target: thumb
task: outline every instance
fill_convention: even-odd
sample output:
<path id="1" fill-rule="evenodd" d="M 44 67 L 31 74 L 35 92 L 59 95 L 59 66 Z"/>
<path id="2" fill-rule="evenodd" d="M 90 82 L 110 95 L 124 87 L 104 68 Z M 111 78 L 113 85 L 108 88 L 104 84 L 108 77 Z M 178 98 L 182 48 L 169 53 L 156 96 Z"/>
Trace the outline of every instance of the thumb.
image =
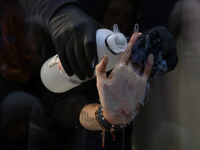
<path id="1" fill-rule="evenodd" d="M 102 82 L 102 81 L 107 79 L 106 71 L 106 67 L 108 63 L 108 56 L 104 55 L 104 56 L 100 62 L 95 68 L 96 72 L 97 82 L 98 85 L 98 82 Z"/>

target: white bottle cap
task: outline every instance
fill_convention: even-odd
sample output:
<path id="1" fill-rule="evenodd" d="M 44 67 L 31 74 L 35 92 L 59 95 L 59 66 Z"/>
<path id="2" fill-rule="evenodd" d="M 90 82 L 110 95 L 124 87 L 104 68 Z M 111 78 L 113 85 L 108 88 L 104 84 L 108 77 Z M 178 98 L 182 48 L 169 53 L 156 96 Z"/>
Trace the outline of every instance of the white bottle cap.
<path id="1" fill-rule="evenodd" d="M 121 52 L 125 51 L 125 50 L 127 46 L 127 41 L 125 37 L 122 33 L 116 33 L 112 34 L 106 38 L 106 43 L 109 45 L 107 45 L 109 50 L 115 54 L 116 56 L 116 54 L 120 54 Z"/>
<path id="2" fill-rule="evenodd" d="M 60 71 L 58 64 L 59 66 L 59 60 L 58 55 L 56 55 L 52 57 L 45 62 L 42 67 L 41 70 L 40 75 L 41 73 L 41 79 L 44 85 L 51 91 L 57 93 L 62 93 L 71 89 L 81 84 L 83 82 L 76 77 L 68 77 L 67 74 L 61 70 Z M 66 75 L 64 75 L 65 73 Z"/>

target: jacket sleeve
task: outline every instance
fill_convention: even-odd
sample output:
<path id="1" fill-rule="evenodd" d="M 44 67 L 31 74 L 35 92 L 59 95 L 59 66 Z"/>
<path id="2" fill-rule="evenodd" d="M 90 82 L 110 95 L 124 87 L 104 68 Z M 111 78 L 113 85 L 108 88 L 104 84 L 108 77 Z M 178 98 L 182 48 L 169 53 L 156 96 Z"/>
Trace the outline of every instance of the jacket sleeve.
<path id="1" fill-rule="evenodd" d="M 29 16 L 34 17 L 35 20 L 40 23 L 48 27 L 48 24 L 51 18 L 57 9 L 65 5 L 70 4 L 72 3 L 80 6 L 81 8 L 82 6 L 78 0 L 18 0 L 19 5 L 20 5 L 25 12 L 25 14 Z"/>
<path id="2" fill-rule="evenodd" d="M 80 94 L 73 90 L 63 93 L 53 93 L 48 90 L 47 89 L 45 93 L 44 91 L 44 97 L 42 98 L 42 102 L 46 111 L 50 114 L 50 116 L 54 119 L 60 124 L 68 128 L 74 128 L 74 129 L 79 126 L 80 126 L 79 120 L 79 116 L 82 109 L 86 104 L 91 103 L 91 101 L 84 96 Z"/>
<path id="3" fill-rule="evenodd" d="M 79 120 L 79 116 L 82 109 L 85 105 L 93 103 L 100 103 L 98 93 L 96 86 L 96 80 L 94 79 L 92 80 L 87 82 L 75 88 L 63 93 L 54 93 L 50 91 L 43 86 L 42 90 L 41 88 L 43 94 L 42 101 L 44 107 L 49 114 L 54 119 L 60 124 L 66 127 L 75 129 L 76 127 L 81 126 Z"/>

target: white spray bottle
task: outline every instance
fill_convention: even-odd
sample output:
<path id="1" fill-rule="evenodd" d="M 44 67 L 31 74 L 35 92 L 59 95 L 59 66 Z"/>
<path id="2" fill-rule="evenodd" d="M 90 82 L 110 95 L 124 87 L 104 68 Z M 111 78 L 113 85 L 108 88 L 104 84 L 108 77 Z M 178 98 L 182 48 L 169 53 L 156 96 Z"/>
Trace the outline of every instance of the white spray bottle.
<path id="1" fill-rule="evenodd" d="M 41 79 L 46 88 L 53 92 L 57 93 L 61 93 L 69 90 L 75 87 L 80 85 L 80 84 L 89 80 L 91 80 L 87 78 L 86 80 L 81 80 L 75 75 L 74 75 L 70 77 L 66 74 L 60 62 L 58 55 L 55 55 L 46 61 L 43 65 L 41 69 L 40 76 L 41 74 Z M 96 35 L 96 39 L 98 56 L 99 60 L 97 61 L 100 61 L 104 55 L 107 55 L 109 60 L 108 59 L 108 64 L 106 70 L 106 71 L 110 71 L 116 64 L 117 63 L 120 56 L 119 54 L 125 50 L 127 46 L 127 40 L 123 34 L 118 31 L 118 26 L 114 24 L 113 31 L 106 29 L 101 29 L 97 30 Z"/>

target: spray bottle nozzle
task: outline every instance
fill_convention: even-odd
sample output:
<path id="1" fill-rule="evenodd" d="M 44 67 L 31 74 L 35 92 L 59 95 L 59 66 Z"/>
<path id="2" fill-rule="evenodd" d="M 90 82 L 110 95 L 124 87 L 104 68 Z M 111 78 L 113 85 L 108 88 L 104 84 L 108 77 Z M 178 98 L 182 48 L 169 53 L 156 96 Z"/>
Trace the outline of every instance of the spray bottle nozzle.
<path id="1" fill-rule="evenodd" d="M 125 37 L 122 33 L 116 33 L 112 34 L 106 37 L 108 38 L 105 39 L 105 43 L 109 51 L 111 51 L 114 55 L 115 53 L 115 55 L 120 53 L 124 51 L 126 49 L 127 45 L 127 41 Z"/>
<path id="2" fill-rule="evenodd" d="M 127 42 L 123 34 L 121 33 L 116 33 L 115 36 L 115 41 L 116 45 L 123 46 L 127 46 Z"/>

